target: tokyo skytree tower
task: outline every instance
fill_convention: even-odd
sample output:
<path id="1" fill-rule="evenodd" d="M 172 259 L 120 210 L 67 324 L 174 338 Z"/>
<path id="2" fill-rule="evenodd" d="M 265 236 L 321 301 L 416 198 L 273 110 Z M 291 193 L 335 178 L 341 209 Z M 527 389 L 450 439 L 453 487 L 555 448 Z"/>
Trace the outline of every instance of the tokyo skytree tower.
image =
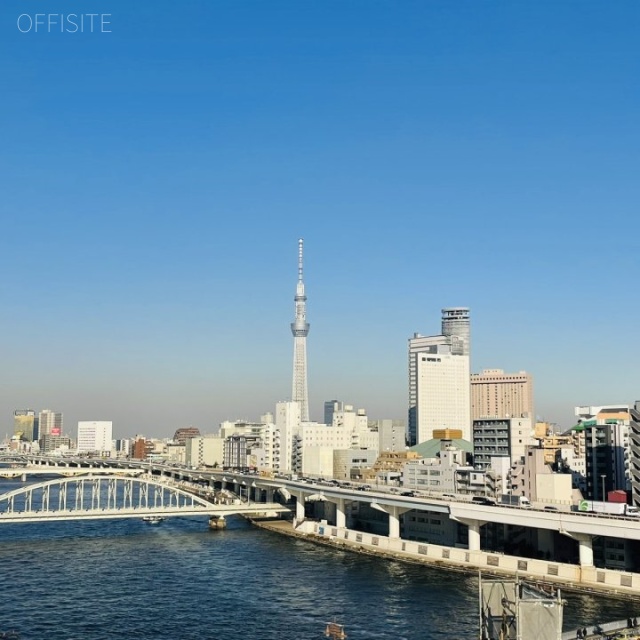
<path id="1" fill-rule="evenodd" d="M 306 299 L 303 278 L 303 239 L 298 240 L 298 279 L 295 298 L 295 320 L 291 325 L 291 330 L 294 337 L 293 371 L 292 394 L 292 400 L 300 403 L 301 421 L 309 421 L 307 378 L 306 341 L 310 325 L 306 321 Z"/>

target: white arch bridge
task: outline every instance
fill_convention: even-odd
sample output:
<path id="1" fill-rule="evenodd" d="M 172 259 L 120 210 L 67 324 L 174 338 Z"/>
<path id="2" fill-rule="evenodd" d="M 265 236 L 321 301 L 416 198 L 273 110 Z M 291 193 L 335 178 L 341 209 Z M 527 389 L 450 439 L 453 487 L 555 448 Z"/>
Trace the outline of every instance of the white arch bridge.
<path id="1" fill-rule="evenodd" d="M 147 516 L 170 517 L 204 515 L 223 521 L 226 516 L 238 514 L 271 515 L 290 511 L 280 503 L 243 502 L 239 499 L 211 500 L 167 483 L 147 478 L 114 476 L 87 476 L 55 479 L 23 487 L 0 495 L 0 524 L 70 520 L 140 518 Z"/>

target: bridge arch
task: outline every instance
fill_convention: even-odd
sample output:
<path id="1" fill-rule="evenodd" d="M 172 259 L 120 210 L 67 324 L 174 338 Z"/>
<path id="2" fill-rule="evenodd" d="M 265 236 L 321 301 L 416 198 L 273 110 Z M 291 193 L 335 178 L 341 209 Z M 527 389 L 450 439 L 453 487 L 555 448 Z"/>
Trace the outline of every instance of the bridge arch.
<path id="1" fill-rule="evenodd" d="M 114 475 L 98 476 L 85 475 L 69 478 L 58 478 L 25 486 L 0 495 L 0 522 L 17 519 L 37 519 L 37 513 L 43 520 L 48 515 L 64 513 L 71 516 L 81 514 L 120 517 L 158 513 L 173 515 L 205 513 L 211 510 L 212 503 L 204 498 L 167 483 L 148 477 Z"/>

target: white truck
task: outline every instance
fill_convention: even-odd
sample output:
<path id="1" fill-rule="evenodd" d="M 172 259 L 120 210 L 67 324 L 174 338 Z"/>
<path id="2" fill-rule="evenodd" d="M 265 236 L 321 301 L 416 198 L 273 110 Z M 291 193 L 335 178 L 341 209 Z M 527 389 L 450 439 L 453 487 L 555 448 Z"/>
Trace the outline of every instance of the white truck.
<path id="1" fill-rule="evenodd" d="M 522 508 L 531 508 L 531 504 L 528 498 L 524 496 L 518 496 L 506 494 L 501 495 L 500 503 L 501 505 L 517 507 Z"/>
<path id="2" fill-rule="evenodd" d="M 582 500 L 578 506 L 578 511 L 585 512 L 600 513 L 612 515 L 629 516 L 640 516 L 640 512 L 637 507 L 629 505 L 625 503 L 612 502 L 588 500 Z"/>

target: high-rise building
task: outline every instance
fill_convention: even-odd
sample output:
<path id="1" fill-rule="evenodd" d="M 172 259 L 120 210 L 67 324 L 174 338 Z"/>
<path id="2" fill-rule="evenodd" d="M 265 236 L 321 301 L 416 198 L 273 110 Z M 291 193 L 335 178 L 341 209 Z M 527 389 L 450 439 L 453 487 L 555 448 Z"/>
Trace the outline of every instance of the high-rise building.
<path id="1" fill-rule="evenodd" d="M 298 279 L 295 298 L 295 319 L 291 326 L 294 341 L 292 396 L 291 401 L 299 403 L 302 422 L 309 421 L 307 376 L 306 340 L 310 326 L 306 319 L 306 301 L 305 288 L 303 280 L 303 238 L 298 241 L 299 248 L 298 255 Z"/>
<path id="2" fill-rule="evenodd" d="M 589 406 L 575 407 L 575 414 L 578 418 L 578 423 L 572 430 L 584 432 L 585 458 L 585 497 L 589 499 L 604 500 L 610 490 L 622 490 L 627 491 L 633 489 L 633 469 L 636 463 L 636 453 L 634 449 L 634 431 L 637 427 L 634 414 L 634 407 L 627 404 L 619 405 Z"/>
<path id="3" fill-rule="evenodd" d="M 14 436 L 18 436 L 21 440 L 31 442 L 37 439 L 37 428 L 38 424 L 35 415 L 35 411 L 28 409 L 14 410 Z"/>
<path id="4" fill-rule="evenodd" d="M 464 440 L 471 441 L 469 366 L 469 357 L 465 355 L 453 355 L 448 345 L 439 345 L 416 355 L 417 375 L 416 432 L 417 444 L 432 438 L 434 429 L 460 429 Z"/>
<path id="5" fill-rule="evenodd" d="M 478 420 L 488 418 L 534 417 L 533 392 L 533 380 L 531 375 L 523 371 L 516 373 L 505 373 L 500 369 L 487 369 L 478 374 L 471 374 L 471 412 L 472 420 Z"/>
<path id="6" fill-rule="evenodd" d="M 112 421 L 78 421 L 78 437 L 77 444 L 78 452 L 96 452 L 103 453 L 112 451 Z"/>
<path id="7" fill-rule="evenodd" d="M 410 447 L 432 437 L 426 424 L 427 416 L 427 408 L 424 404 L 422 409 L 423 425 L 419 428 L 418 419 L 418 372 L 421 366 L 420 354 L 428 353 L 433 354 L 439 350 L 443 353 L 447 352 L 453 357 L 466 359 L 466 384 L 459 380 L 455 383 L 459 388 L 466 385 L 467 390 L 463 392 L 466 397 L 458 400 L 469 403 L 469 364 L 470 342 L 470 320 L 469 309 L 465 307 L 452 307 L 442 309 L 442 319 L 441 334 L 433 336 L 424 336 L 418 333 L 409 339 L 408 356 L 409 404 L 407 431 L 407 441 Z M 447 427 L 463 430 L 465 439 L 470 439 L 470 409 L 465 412 L 469 416 L 464 424 L 446 424 L 436 425 L 431 428 L 440 428 Z M 453 367 L 460 371 L 464 370 L 465 366 L 462 360 L 448 363 Z M 435 389 L 431 389 L 432 395 L 436 393 Z M 441 366 L 440 371 L 444 372 L 445 368 Z"/>
<path id="8" fill-rule="evenodd" d="M 62 436 L 63 418 L 63 414 L 59 412 L 55 412 L 49 409 L 45 409 L 39 412 L 39 438 L 45 435 Z"/>

